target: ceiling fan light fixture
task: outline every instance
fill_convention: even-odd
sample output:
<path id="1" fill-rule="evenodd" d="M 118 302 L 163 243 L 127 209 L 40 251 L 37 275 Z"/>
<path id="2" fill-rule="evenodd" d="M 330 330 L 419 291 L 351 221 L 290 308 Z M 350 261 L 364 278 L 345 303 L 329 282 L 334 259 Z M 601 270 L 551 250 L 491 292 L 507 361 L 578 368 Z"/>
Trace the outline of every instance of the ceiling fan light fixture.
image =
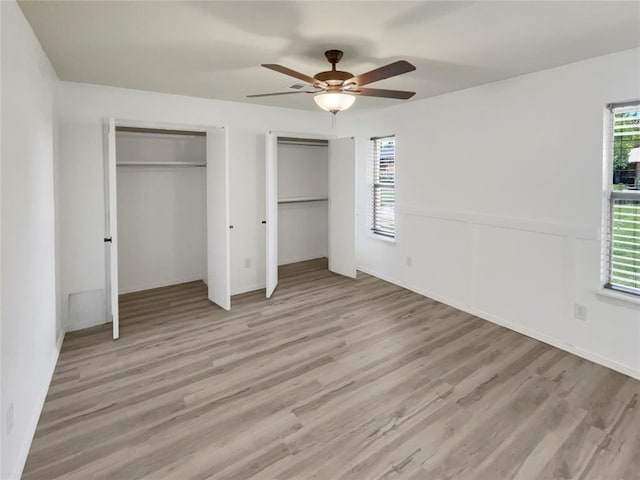
<path id="1" fill-rule="evenodd" d="M 355 101 L 355 96 L 343 93 L 324 93 L 314 96 L 314 100 L 319 107 L 334 114 L 347 109 L 352 106 Z"/>

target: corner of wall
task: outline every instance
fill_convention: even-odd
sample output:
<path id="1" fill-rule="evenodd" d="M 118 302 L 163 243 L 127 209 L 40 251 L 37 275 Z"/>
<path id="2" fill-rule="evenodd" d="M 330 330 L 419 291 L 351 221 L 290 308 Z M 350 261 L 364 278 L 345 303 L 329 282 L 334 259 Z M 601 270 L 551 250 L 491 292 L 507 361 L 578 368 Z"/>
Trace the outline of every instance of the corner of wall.
<path id="1" fill-rule="evenodd" d="M 63 331 L 58 337 L 56 343 L 57 343 L 55 351 L 48 364 L 45 368 L 47 383 L 43 384 L 38 395 L 37 402 L 38 407 L 33 413 L 27 425 L 27 431 L 19 450 L 13 470 L 9 475 L 8 480 L 20 479 L 25 466 L 30 449 L 36 430 L 40 416 L 44 406 L 48 391 L 55 369 L 59 356 L 64 338 L 65 332 Z"/>
<path id="2" fill-rule="evenodd" d="M 2 1 L 0 8 L 2 39 L 2 115 L 13 120 L 2 124 L 2 160 L 3 170 L 2 207 L 2 300 L 2 374 L 2 440 L 0 474 L 2 478 L 20 478 L 23 470 L 61 348 L 64 337 L 61 313 L 57 299 L 59 295 L 58 276 L 59 262 L 55 253 L 56 247 L 55 163 L 57 156 L 58 121 L 55 94 L 60 82 L 50 62 L 18 4 L 14 1 Z M 13 429 L 8 434 L 5 423 L 8 403 L 16 406 Z"/>

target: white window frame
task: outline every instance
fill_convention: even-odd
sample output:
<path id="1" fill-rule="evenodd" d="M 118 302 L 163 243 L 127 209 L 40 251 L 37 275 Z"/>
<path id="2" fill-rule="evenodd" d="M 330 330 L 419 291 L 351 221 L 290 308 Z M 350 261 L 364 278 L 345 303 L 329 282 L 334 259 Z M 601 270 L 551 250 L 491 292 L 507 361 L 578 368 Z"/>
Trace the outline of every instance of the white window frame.
<path id="1" fill-rule="evenodd" d="M 615 294 L 631 295 L 635 298 L 640 296 L 640 288 L 634 288 L 616 284 L 612 276 L 613 248 L 613 228 L 612 224 L 615 200 L 640 200 L 640 191 L 614 191 L 613 185 L 614 141 L 614 110 L 620 108 L 634 106 L 640 107 L 640 100 L 607 104 L 605 117 L 604 136 L 604 155 L 605 159 L 603 173 L 603 227 L 602 270 L 602 284 L 605 291 L 609 291 Z"/>
<path id="2" fill-rule="evenodd" d="M 396 139 L 395 134 L 373 137 L 370 140 L 372 147 L 371 164 L 372 162 L 371 215 L 371 220 L 370 231 L 373 236 L 380 239 L 394 242 L 396 237 L 396 184 L 397 180 L 396 175 L 396 157 L 397 151 L 395 143 Z M 378 182 L 378 175 L 380 159 L 378 155 L 378 149 L 377 142 L 384 140 L 394 138 L 394 158 L 393 162 L 394 168 L 394 175 L 392 188 L 394 193 L 393 214 L 393 232 L 389 232 L 375 228 L 378 224 L 378 220 L 376 204 L 376 198 L 377 190 L 383 188 L 390 188 L 389 184 L 383 184 Z"/>

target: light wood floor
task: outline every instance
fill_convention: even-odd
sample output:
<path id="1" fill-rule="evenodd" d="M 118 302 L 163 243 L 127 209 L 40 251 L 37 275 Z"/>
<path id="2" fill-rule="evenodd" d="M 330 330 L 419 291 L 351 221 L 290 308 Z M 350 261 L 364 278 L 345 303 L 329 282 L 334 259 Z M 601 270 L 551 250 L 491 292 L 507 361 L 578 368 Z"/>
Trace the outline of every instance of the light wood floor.
<path id="1" fill-rule="evenodd" d="M 309 261 L 282 268 L 280 285 L 271 301 L 261 291 L 233 298 L 233 311 L 227 313 L 207 302 L 205 286 L 199 282 L 121 296 L 121 340 L 111 341 L 108 325 L 67 335 L 26 466 L 24 479 L 74 478 L 153 479 L 223 478 L 228 479 L 454 479 L 551 478 L 640 479 L 640 382 L 362 273 L 356 281 L 328 273 L 325 261 Z"/>

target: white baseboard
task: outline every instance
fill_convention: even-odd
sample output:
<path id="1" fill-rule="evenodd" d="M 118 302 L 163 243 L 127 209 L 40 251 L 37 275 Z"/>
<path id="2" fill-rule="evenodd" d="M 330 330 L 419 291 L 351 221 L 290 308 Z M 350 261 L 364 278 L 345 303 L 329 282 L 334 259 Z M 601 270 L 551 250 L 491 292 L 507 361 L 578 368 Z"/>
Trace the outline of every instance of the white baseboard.
<path id="1" fill-rule="evenodd" d="M 640 370 L 622 364 L 585 349 L 564 342 L 556 338 L 507 320 L 495 315 L 474 308 L 468 305 L 462 304 L 450 298 L 419 289 L 405 284 L 390 277 L 368 269 L 364 267 L 358 267 L 358 270 L 381 279 L 412 291 L 421 295 L 435 300 L 453 307 L 457 309 L 478 317 L 535 339 L 555 347 L 634 378 L 640 380 Z"/>
<path id="2" fill-rule="evenodd" d="M 39 408 L 33 412 L 28 424 L 27 429 L 28 434 L 20 448 L 18 454 L 17 461 L 12 472 L 7 480 L 18 480 L 21 478 L 35 433 L 41 413 L 43 409 L 46 398 L 53 374 L 58 360 L 65 334 L 65 330 L 63 328 L 57 340 L 56 350 L 52 358 L 47 366 L 47 383 L 43 385 L 39 394 L 38 402 Z"/>
<path id="3" fill-rule="evenodd" d="M 636 379 L 640 380 L 640 370 L 636 370 L 595 353 L 562 341 L 556 338 L 537 331 L 506 320 L 486 312 L 476 310 L 467 312 L 486 320 L 553 346 L 557 348 L 624 374 Z"/>
<path id="4" fill-rule="evenodd" d="M 407 288 L 402 282 L 396 279 L 380 273 L 361 266 L 356 267 L 357 270 L 367 274 L 381 279 L 388 282 L 402 287 Z"/>

